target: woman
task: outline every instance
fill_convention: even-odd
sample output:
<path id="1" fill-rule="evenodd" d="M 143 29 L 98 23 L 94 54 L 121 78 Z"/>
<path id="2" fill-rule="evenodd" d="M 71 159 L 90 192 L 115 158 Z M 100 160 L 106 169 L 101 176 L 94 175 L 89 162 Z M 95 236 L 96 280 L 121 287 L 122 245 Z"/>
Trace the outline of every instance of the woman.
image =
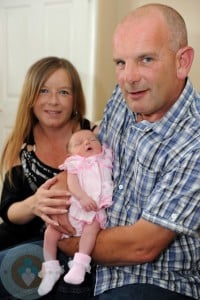
<path id="1" fill-rule="evenodd" d="M 25 79 L 23 87 L 15 124 L 6 144 L 2 154 L 0 168 L 1 174 L 4 178 L 1 200 L 0 214 L 4 222 L 0 226 L 0 249 L 2 250 L 26 241 L 39 240 L 43 239 L 44 222 L 54 226 L 62 232 L 67 232 L 73 234 L 74 230 L 67 221 L 66 214 L 68 202 L 68 198 L 67 191 L 63 188 L 60 180 L 63 178 L 65 183 L 64 173 L 60 174 L 58 167 L 66 157 L 66 146 L 73 132 L 83 129 L 89 129 L 93 126 L 88 120 L 83 118 L 85 111 L 85 102 L 83 90 L 79 76 L 74 66 L 68 61 L 64 59 L 55 57 L 46 57 L 33 64 L 28 71 Z M 5 269 L 0 268 L 0 275 L 2 280 Z M 49 299 L 54 299 L 52 295 L 56 295 L 55 289 L 51 294 Z M 7 251 L 5 251 L 0 257 L 1 260 Z M 9 291 L 12 295 L 12 289 L 9 284 Z M 79 292 L 81 296 L 81 288 L 79 285 Z M 56 188 L 56 181 L 60 184 Z M 0 285 L 0 296 L 2 291 Z M 19 294 L 16 298 L 21 298 Z"/>

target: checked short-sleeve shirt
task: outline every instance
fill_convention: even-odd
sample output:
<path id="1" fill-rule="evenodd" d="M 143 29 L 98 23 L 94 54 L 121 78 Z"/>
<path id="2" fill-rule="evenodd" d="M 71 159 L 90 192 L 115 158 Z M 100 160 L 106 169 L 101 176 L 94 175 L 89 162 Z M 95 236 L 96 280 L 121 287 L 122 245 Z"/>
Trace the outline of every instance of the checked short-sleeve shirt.
<path id="1" fill-rule="evenodd" d="M 161 120 L 153 123 L 145 121 L 136 123 L 136 115 L 127 108 L 120 89 L 117 85 L 105 109 L 103 120 L 100 126 L 99 137 L 101 141 L 106 143 L 113 151 L 114 157 L 113 173 L 114 185 L 113 205 L 107 209 L 108 218 L 107 226 L 129 225 L 134 223 L 141 218 L 169 229 L 177 233 L 177 237 L 167 249 L 153 262 L 129 266 L 109 267 L 97 266 L 97 273 L 95 293 L 99 294 L 109 289 L 135 283 L 150 283 L 200 300 L 200 96 L 194 89 L 188 79 L 186 85 L 178 100 Z"/>

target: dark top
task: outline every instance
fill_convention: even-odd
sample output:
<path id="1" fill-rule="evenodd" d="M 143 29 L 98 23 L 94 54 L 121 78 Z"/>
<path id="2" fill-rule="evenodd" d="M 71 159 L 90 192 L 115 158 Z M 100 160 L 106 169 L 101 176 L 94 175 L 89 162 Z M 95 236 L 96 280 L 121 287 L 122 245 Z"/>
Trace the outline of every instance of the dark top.
<path id="1" fill-rule="evenodd" d="M 34 194 L 38 187 L 42 185 L 47 179 L 51 178 L 62 171 L 51 167 L 45 164 L 38 159 L 34 151 L 27 151 L 27 145 L 34 145 L 34 138 L 32 134 L 25 142 L 20 153 L 21 165 L 13 167 L 11 171 L 12 180 L 14 184 L 12 186 L 8 179 L 8 175 L 6 174 L 2 190 L 0 206 L 0 215 L 4 222 L 0 227 L 0 232 L 3 228 L 4 232 L 8 232 L 8 237 L 13 235 L 14 238 L 20 242 L 30 239 L 39 238 L 43 237 L 44 225 L 45 225 L 43 220 L 36 216 L 33 220 L 25 224 L 21 225 L 14 224 L 9 221 L 7 216 L 7 212 L 10 205 L 18 201 L 21 201 Z M 90 129 L 90 123 L 87 119 L 83 119 L 81 123 L 81 129 Z"/>

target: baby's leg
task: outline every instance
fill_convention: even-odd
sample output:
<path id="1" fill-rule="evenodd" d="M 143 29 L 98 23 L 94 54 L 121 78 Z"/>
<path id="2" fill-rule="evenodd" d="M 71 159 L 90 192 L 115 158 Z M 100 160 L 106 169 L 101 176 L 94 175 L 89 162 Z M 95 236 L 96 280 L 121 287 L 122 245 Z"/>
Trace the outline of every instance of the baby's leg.
<path id="1" fill-rule="evenodd" d="M 57 245 L 58 241 L 61 237 L 61 233 L 55 229 L 55 228 L 50 225 L 48 225 L 45 231 L 44 240 L 43 250 L 44 254 L 44 259 L 45 261 L 56 260 L 57 254 Z"/>
<path id="2" fill-rule="evenodd" d="M 79 284 L 83 282 L 85 277 L 85 273 L 90 271 L 90 265 L 91 259 L 90 254 L 94 246 L 97 234 L 99 232 L 100 228 L 100 227 L 99 223 L 95 220 L 92 224 L 85 224 L 84 226 L 82 235 L 80 239 L 79 250 L 79 252 L 75 253 L 74 259 L 69 264 L 70 269 L 68 273 L 66 274 L 64 278 L 65 282 L 73 284 Z"/>
<path id="3" fill-rule="evenodd" d="M 90 255 L 94 247 L 96 240 L 97 235 L 100 229 L 100 225 L 98 221 L 95 219 L 92 224 L 85 224 L 83 228 L 83 231 L 80 239 L 79 246 L 79 252 Z"/>
<path id="4" fill-rule="evenodd" d="M 42 269 L 41 274 L 42 280 L 38 289 L 38 294 L 42 296 L 50 292 L 62 273 L 63 273 L 63 271 L 58 260 L 56 260 L 57 252 L 57 243 L 61 236 L 61 233 L 55 229 L 50 225 L 48 225 L 46 231 L 45 230 L 44 245 L 44 257 L 45 261 L 42 265 Z"/>

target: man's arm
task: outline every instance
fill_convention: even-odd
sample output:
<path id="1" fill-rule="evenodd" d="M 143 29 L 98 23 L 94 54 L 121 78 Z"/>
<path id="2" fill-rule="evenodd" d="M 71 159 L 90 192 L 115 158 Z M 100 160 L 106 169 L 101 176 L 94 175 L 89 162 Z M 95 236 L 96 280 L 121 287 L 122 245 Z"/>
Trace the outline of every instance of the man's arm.
<path id="1" fill-rule="evenodd" d="M 98 234 L 96 242 L 95 247 L 92 253 L 92 256 L 95 261 L 100 264 L 111 265 L 125 265 L 149 262 L 152 261 L 159 256 L 164 249 L 173 241 L 176 236 L 176 233 L 155 224 L 149 222 L 143 219 L 141 219 L 134 224 L 130 226 L 121 226 L 107 229 L 103 230 Z M 64 239 L 66 240 L 59 241 L 59 247 L 62 251 L 71 256 L 78 250 L 78 245 L 79 239 L 77 238 Z"/>

